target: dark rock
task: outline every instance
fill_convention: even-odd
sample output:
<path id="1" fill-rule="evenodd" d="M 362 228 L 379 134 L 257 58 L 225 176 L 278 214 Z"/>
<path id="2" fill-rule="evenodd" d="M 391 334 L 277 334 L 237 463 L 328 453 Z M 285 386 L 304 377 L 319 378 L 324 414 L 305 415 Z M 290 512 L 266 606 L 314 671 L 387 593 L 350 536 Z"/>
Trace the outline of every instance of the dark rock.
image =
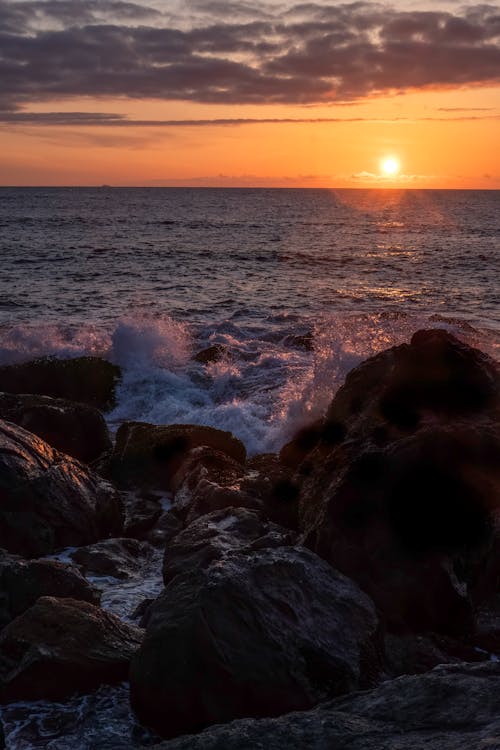
<path id="1" fill-rule="evenodd" d="M 389 676 L 394 677 L 409 674 L 418 674 L 427 672 L 440 664 L 484 661 L 488 659 L 488 655 L 479 651 L 469 644 L 438 634 L 429 633 L 427 634 L 386 634 L 384 643 L 385 647 L 385 668 Z"/>
<path id="2" fill-rule="evenodd" d="M 268 520 L 295 531 L 298 529 L 298 514 L 300 491 L 300 486 L 291 470 L 282 464 L 275 454 L 262 454 L 254 457 L 247 462 L 245 474 L 240 483 L 240 490 L 244 493 L 257 499 L 262 505 L 262 511 Z"/>
<path id="3" fill-rule="evenodd" d="M 491 595 L 495 573 L 493 516 L 500 504 L 500 418 L 499 375 L 494 361 L 441 330 L 415 333 L 411 344 L 395 347 L 373 357 L 351 372 L 331 403 L 324 421 L 313 425 L 311 435 L 298 435 L 295 444 L 284 449 L 288 461 L 302 462 L 296 475 L 301 484 L 300 523 L 306 545 L 358 582 L 374 600 L 391 630 L 435 631 L 452 635 L 468 633 L 472 626 L 472 602 Z"/>
<path id="4" fill-rule="evenodd" d="M 246 450 L 242 443 L 230 433 L 205 426 L 189 425 L 154 425 L 136 422 L 128 422 L 121 425 L 117 433 L 115 449 L 107 461 L 100 466 L 100 470 L 124 486 L 138 486 L 142 488 L 157 488 L 169 491 L 173 477 L 181 465 L 185 457 L 194 447 L 207 446 L 223 453 L 241 464 L 246 461 Z"/>
<path id="5" fill-rule="evenodd" d="M 162 548 L 178 533 L 180 532 L 183 526 L 182 520 L 171 510 L 167 510 L 162 512 L 155 524 L 145 536 L 144 539 L 154 546 Z"/>
<path id="6" fill-rule="evenodd" d="M 467 750 L 497 747 L 500 730 L 500 664 L 485 663 L 478 665 L 452 665 L 438 668 L 424 675 L 405 677 L 385 683 L 374 690 L 350 695 L 320 706 L 314 710 L 290 714 L 272 719 L 246 719 L 211 728 L 195 736 L 190 735 L 156 745 L 151 750 L 302 750 L 426 750 Z"/>
<path id="7" fill-rule="evenodd" d="M 437 427 L 424 429 L 381 450 L 342 450 L 326 460 L 318 461 L 317 468 L 304 482 L 302 490 L 302 519 L 306 544 L 344 573 L 354 578 L 375 601 L 389 629 L 444 632 L 453 635 L 468 632 L 472 626 L 472 604 L 468 594 L 487 562 L 493 528 L 489 505 L 495 500 L 491 495 L 499 469 L 497 461 L 499 437 L 485 426 L 480 430 Z"/>
<path id="8" fill-rule="evenodd" d="M 293 533 L 276 525 L 262 520 L 256 512 L 237 507 L 213 512 L 194 521 L 170 541 L 165 550 L 163 569 L 164 581 L 166 585 L 178 574 L 207 567 L 212 561 L 224 559 L 235 552 L 247 553 L 261 549 L 279 547 L 293 544 L 295 540 Z"/>
<path id="9" fill-rule="evenodd" d="M 87 546 L 80 547 L 70 554 L 71 559 L 81 568 L 85 575 L 110 576 L 121 579 L 125 579 L 137 573 L 152 554 L 152 548 L 148 543 L 129 538 L 104 540 Z"/>
<path id="10" fill-rule="evenodd" d="M 219 361 L 221 359 L 227 354 L 227 347 L 223 345 L 219 344 L 215 344 L 204 349 L 196 353 L 193 358 L 196 361 L 203 364 L 206 364 Z"/>
<path id="11" fill-rule="evenodd" d="M 162 514 L 162 507 L 160 499 L 156 497 L 151 493 L 144 493 L 141 495 L 131 492 L 124 492 L 125 516 L 124 532 L 125 536 L 143 540 L 155 526 Z"/>
<path id="12" fill-rule="evenodd" d="M 0 628 L 4 627 L 9 622 L 32 606 L 42 596 L 55 596 L 81 600 L 99 605 L 100 593 L 90 585 L 75 567 L 49 560 L 38 560 L 26 561 L 16 556 L 8 554 L 4 550 L 0 550 Z"/>
<path id="13" fill-rule="evenodd" d="M 140 645 L 143 631 L 122 622 L 116 617 L 89 603 L 67 599 L 41 597 L 36 604 L 4 628 L 0 635 L 0 699 L 3 703 L 21 700 L 58 700 L 77 692 L 88 692 L 103 684 L 113 684 L 126 679 L 130 658 Z"/>
<path id="14" fill-rule="evenodd" d="M 323 436 L 324 427 L 323 420 L 319 420 L 314 423 L 300 429 L 293 439 L 284 445 L 281 450 L 279 456 L 280 462 L 285 466 L 295 471 L 306 457 L 318 444 Z"/>
<path id="15" fill-rule="evenodd" d="M 114 488 L 106 481 L 77 461 L 60 453 L 36 436 L 10 423 L 0 421 L 0 546 L 11 552 L 18 553 L 28 557 L 36 557 L 48 554 L 65 547 L 87 544 L 112 535 L 119 536 L 123 525 L 123 512 L 121 498 Z"/>
<path id="16" fill-rule="evenodd" d="M 260 503 L 251 495 L 241 490 L 241 481 L 245 472 L 244 466 L 224 453 L 212 448 L 202 446 L 191 450 L 184 458 L 172 480 L 172 486 L 174 493 L 173 509 L 188 524 L 197 518 L 211 512 L 229 507 L 260 508 Z"/>
<path id="17" fill-rule="evenodd" d="M 472 640 L 473 645 L 483 650 L 489 654 L 493 654 L 500 658 L 500 593 L 483 603 L 476 614 L 475 625 L 476 625 Z"/>
<path id="18" fill-rule="evenodd" d="M 38 395 L 14 394 L 0 393 L 0 419 L 12 422 L 37 435 L 58 450 L 88 464 L 97 459 L 105 452 L 111 448 L 111 442 L 106 423 L 101 413 L 95 408 L 84 404 Z"/>
<path id="19" fill-rule="evenodd" d="M 377 668 L 375 637 L 378 624 L 372 603 L 353 582 L 339 574 L 310 552 L 302 548 L 265 549 L 246 555 L 238 554 L 217 560 L 207 567 L 177 575 L 149 611 L 147 633 L 142 647 L 132 661 L 130 676 L 132 705 L 141 721 L 167 737 L 198 730 L 213 723 L 229 721 L 237 717 L 278 715 L 292 709 L 306 709 L 324 699 L 369 683 Z"/>
<path id="20" fill-rule="evenodd" d="M 85 403 L 104 410 L 113 406 L 115 399 L 115 387 L 121 376 L 120 368 L 102 359 L 91 357 L 80 357 L 75 359 L 63 360 L 52 358 L 44 358 L 25 363 L 0 367 L 0 391 L 16 394 L 38 394 Z"/>

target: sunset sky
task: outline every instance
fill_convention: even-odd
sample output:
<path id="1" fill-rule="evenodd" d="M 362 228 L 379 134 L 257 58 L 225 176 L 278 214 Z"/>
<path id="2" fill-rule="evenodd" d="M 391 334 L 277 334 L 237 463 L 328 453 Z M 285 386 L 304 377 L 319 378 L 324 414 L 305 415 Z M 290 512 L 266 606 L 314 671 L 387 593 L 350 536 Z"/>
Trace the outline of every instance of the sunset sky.
<path id="1" fill-rule="evenodd" d="M 423 2 L 361 3 L 195 0 L 148 0 L 133 2 L 111 0 L 0 0 L 0 185 L 169 185 L 349 187 L 378 186 L 500 188 L 500 4 Z M 384 173 L 381 163 L 390 157 L 398 164 Z"/>

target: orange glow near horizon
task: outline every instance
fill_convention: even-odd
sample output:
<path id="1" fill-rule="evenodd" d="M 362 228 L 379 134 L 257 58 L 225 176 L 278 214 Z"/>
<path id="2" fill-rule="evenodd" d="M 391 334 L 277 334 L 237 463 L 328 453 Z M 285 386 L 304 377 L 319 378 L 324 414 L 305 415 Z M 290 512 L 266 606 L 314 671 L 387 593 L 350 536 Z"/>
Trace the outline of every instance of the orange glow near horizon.
<path id="1" fill-rule="evenodd" d="M 30 109 L 34 112 L 111 111 L 142 120 L 203 120 L 204 124 L 157 125 L 47 125 L 13 124 L 3 125 L 0 185 L 29 185 L 204 186 L 478 188 L 500 189 L 500 88 L 491 88 L 443 92 L 414 92 L 396 97 L 372 98 L 352 105 L 311 107 L 258 105 L 236 107 L 177 103 L 88 100 L 46 103 Z M 210 124 L 210 120 L 258 120 L 247 124 Z M 397 168 L 381 168 L 381 160 L 391 158 L 398 162 Z M 308 122 L 258 122 L 264 119 L 312 120 Z"/>

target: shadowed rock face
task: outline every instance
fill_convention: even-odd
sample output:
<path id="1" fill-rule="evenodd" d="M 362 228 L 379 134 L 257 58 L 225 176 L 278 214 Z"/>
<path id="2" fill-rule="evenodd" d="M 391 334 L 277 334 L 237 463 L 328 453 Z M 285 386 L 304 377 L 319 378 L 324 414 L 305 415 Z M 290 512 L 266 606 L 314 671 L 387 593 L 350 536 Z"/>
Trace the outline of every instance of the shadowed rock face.
<path id="1" fill-rule="evenodd" d="M 107 461 L 103 462 L 102 471 L 123 486 L 137 486 L 142 488 L 155 487 L 169 491 L 172 486 L 173 477 L 190 451 L 201 446 L 206 446 L 222 453 L 241 464 L 246 461 L 246 451 L 244 445 L 230 433 L 205 426 L 187 425 L 154 425 L 136 422 L 128 422 L 121 425 L 117 433 L 115 449 Z"/>
<path id="2" fill-rule="evenodd" d="M 216 560 L 222 560 L 236 552 L 251 552 L 256 550 L 289 545 L 293 543 L 295 535 L 291 532 L 276 525 L 262 520 L 256 512 L 237 507 L 213 512 L 198 519 L 169 541 L 165 549 L 163 568 L 163 577 L 166 585 L 176 576 L 190 570 L 198 570 L 209 565 Z"/>
<path id="3" fill-rule="evenodd" d="M 500 664 L 486 663 L 479 665 L 461 665 L 440 667 L 427 674 L 415 677 L 405 677 L 385 683 L 374 690 L 350 695 L 323 705 L 311 711 L 290 714 L 272 719 L 247 719 L 211 728 L 195 736 L 191 735 L 155 745 L 153 750 L 254 750 L 259 747 L 268 750 L 381 750 L 465 750 L 497 747 L 500 730 Z"/>
<path id="4" fill-rule="evenodd" d="M 81 547 L 71 553 L 71 559 L 82 569 L 85 574 L 89 573 L 98 575 L 111 576 L 121 579 L 125 579 L 137 573 L 151 556 L 153 549 L 148 543 L 128 538 L 121 539 L 111 539 L 98 542 L 92 545 Z"/>
<path id="5" fill-rule="evenodd" d="M 45 555 L 67 546 L 87 544 L 112 535 L 119 535 L 123 525 L 123 510 L 120 496 L 110 484 L 75 460 L 58 452 L 38 437 L 10 423 L 0 421 L 0 546 L 11 552 L 33 557 Z"/>
<path id="6" fill-rule="evenodd" d="M 82 357 L 74 359 L 64 360 L 52 358 L 44 358 L 21 364 L 0 366 L 0 391 L 15 394 L 35 394 L 49 396 L 87 404 L 105 410 L 113 406 L 115 398 L 115 388 L 121 376 L 121 371 L 119 367 L 99 358 L 89 357 Z"/>
<path id="7" fill-rule="evenodd" d="M 36 604 L 0 632 L 0 697 L 3 703 L 19 700 L 57 700 L 78 692 L 90 691 L 102 684 L 110 684 L 122 681 L 126 678 L 130 658 L 140 645 L 143 631 L 121 622 L 118 618 L 86 602 L 48 597 L 41 597 Z"/>
<path id="8" fill-rule="evenodd" d="M 46 396 L 21 394 L 19 395 L 0 393 L 0 418 L 14 423 L 43 439 L 56 449 L 85 463 L 89 463 L 99 458 L 103 453 L 111 448 L 111 441 L 104 417 L 96 408 L 86 405 L 61 399 L 54 399 Z"/>
<path id="9" fill-rule="evenodd" d="M 358 582 L 376 602 L 387 626 L 394 630 L 432 630 L 451 634 L 466 633 L 472 625 L 471 597 L 492 595 L 494 583 L 485 584 L 494 549 L 494 514 L 500 506 L 500 406 L 498 369 L 490 358 L 460 342 L 443 330 L 417 332 L 409 345 L 397 346 L 368 360 L 351 372 L 332 402 L 324 422 L 313 426 L 309 444 L 302 434 L 284 450 L 285 461 L 302 449 L 300 513 L 300 525 L 306 545 Z"/>
<path id="10" fill-rule="evenodd" d="M 176 576 L 148 612 L 146 641 L 132 661 L 130 676 L 132 705 L 141 721 L 168 737 L 240 717 L 278 715 L 292 709 L 306 709 L 326 698 L 369 683 L 378 667 L 375 641 L 378 624 L 372 603 L 353 582 L 340 575 L 312 553 L 302 548 L 283 547 L 245 554 L 236 554 L 215 561 L 206 567 Z"/>
<path id="11" fill-rule="evenodd" d="M 64 597 L 86 601 L 98 605 L 100 598 L 100 593 L 90 585 L 75 567 L 50 560 L 38 560 L 26 561 L 16 556 L 9 554 L 0 549 L 0 628 L 35 604 L 41 596 L 55 596 Z"/>

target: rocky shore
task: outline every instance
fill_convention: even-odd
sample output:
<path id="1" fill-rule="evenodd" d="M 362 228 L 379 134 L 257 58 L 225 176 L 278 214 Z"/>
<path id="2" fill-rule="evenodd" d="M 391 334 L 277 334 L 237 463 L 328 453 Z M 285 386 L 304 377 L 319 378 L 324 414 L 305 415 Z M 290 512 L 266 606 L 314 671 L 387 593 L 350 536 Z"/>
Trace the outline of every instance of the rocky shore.
<path id="1" fill-rule="evenodd" d="M 500 374 L 496 361 L 440 329 L 418 331 L 409 343 L 385 350 L 351 371 L 321 420 L 302 429 L 280 452 L 247 458 L 245 446 L 231 434 L 206 426 L 123 423 L 112 441 L 101 411 L 111 407 L 120 370 L 99 359 L 43 360 L 0 369 L 0 702 L 62 699 L 127 680 L 136 720 L 162 738 L 157 750 L 238 750 L 311 747 L 316 750 L 463 749 L 500 746 Z M 99 606 L 102 595 L 91 576 L 111 576 L 124 581 L 161 553 L 164 590 L 156 599 L 145 599 L 126 623 Z M 197 360 L 203 367 L 214 354 L 201 353 Z M 66 549 L 68 563 L 52 559 Z"/>

